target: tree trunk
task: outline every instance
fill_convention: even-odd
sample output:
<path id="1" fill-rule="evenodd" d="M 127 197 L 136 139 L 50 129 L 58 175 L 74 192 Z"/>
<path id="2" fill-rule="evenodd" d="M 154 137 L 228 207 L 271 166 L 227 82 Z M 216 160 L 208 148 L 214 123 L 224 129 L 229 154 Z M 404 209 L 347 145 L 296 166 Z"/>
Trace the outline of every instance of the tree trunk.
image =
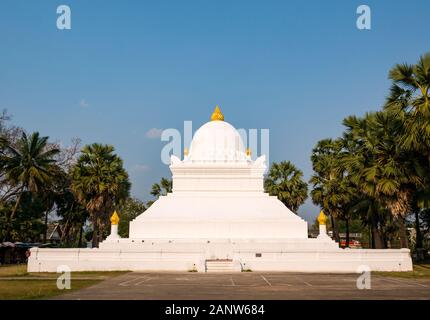
<path id="1" fill-rule="evenodd" d="M 11 237 L 12 225 L 12 221 L 15 215 L 20 203 L 22 194 L 22 190 L 21 190 L 17 198 L 15 205 L 9 218 L 9 223 L 7 223 L 7 224 L 3 240 L 3 242 L 8 241 L 12 241 Z"/>
<path id="2" fill-rule="evenodd" d="M 83 224 L 81 225 L 80 226 L 79 238 L 78 243 L 78 248 L 81 248 L 82 244 L 83 227 Z"/>
<path id="3" fill-rule="evenodd" d="M 416 243 L 415 248 L 418 249 L 422 248 L 423 247 L 422 240 L 422 236 L 420 227 L 419 216 L 419 211 L 417 210 L 415 210 L 415 220 L 416 238 Z"/>
<path id="4" fill-rule="evenodd" d="M 92 247 L 94 248 L 98 247 L 98 235 L 99 231 L 98 233 L 98 223 L 97 219 L 94 219 L 93 224 L 93 230 L 92 243 Z"/>
<path id="5" fill-rule="evenodd" d="M 385 248 L 388 248 L 388 236 L 387 232 L 382 232 L 382 236 L 383 242 Z"/>
<path id="6" fill-rule="evenodd" d="M 11 214 L 10 218 L 11 222 L 14 217 L 16 213 L 18 207 L 20 203 L 22 194 L 22 189 L 17 199 L 15 205 Z"/>
<path id="7" fill-rule="evenodd" d="M 99 227 L 99 232 L 98 241 L 99 243 L 103 241 L 104 229 L 104 227 L 105 226 L 101 225 Z"/>
<path id="8" fill-rule="evenodd" d="M 346 233 L 346 242 L 345 247 L 349 247 L 350 238 L 349 227 L 349 219 L 345 219 Z"/>
<path id="9" fill-rule="evenodd" d="M 68 246 L 70 245 L 70 241 L 71 235 L 70 237 L 72 227 L 71 223 L 68 222 L 70 221 L 67 221 L 65 231 L 65 235 L 66 245 Z"/>
<path id="10" fill-rule="evenodd" d="M 408 239 L 407 232 L 404 219 L 403 217 L 399 215 L 397 219 L 398 221 L 399 228 L 400 246 L 402 248 L 407 248 L 409 247 L 408 243 Z"/>
<path id="11" fill-rule="evenodd" d="M 69 221 L 67 220 L 63 228 L 61 229 L 60 242 L 63 243 L 64 243 L 66 239 L 66 243 L 67 241 L 67 239 L 66 238 L 68 233 L 67 230 Z"/>
<path id="12" fill-rule="evenodd" d="M 385 247 L 384 242 L 380 233 L 377 227 L 378 226 L 372 225 L 372 231 L 373 247 L 371 248 L 378 249 L 384 249 Z"/>
<path id="13" fill-rule="evenodd" d="M 48 214 L 49 210 L 46 210 L 45 214 L 44 225 L 45 227 L 45 231 L 43 237 L 43 243 L 46 243 L 47 241 L 48 225 Z"/>
<path id="14" fill-rule="evenodd" d="M 340 245 L 340 241 L 339 234 L 337 227 L 336 222 L 333 216 L 334 215 L 330 215 L 331 223 L 332 225 L 333 237 L 338 244 Z"/>

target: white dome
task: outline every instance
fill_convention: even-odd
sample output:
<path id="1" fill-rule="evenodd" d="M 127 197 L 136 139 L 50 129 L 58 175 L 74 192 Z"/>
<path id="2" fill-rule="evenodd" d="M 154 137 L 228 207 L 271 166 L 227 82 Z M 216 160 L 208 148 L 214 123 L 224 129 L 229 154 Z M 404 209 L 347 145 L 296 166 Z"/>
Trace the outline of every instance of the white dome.
<path id="1" fill-rule="evenodd" d="M 194 162 L 243 162 L 247 161 L 246 153 L 242 139 L 237 130 L 230 124 L 224 121 L 210 121 L 198 129 L 194 135 L 191 143 L 188 157 L 186 160 Z"/>

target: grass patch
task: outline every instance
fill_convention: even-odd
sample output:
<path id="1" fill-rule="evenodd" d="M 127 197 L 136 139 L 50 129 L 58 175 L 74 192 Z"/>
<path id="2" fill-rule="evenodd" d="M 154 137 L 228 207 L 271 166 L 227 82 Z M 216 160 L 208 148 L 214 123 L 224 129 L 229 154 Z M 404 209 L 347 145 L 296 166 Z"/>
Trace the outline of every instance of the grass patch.
<path id="1" fill-rule="evenodd" d="M 84 288 L 95 284 L 103 280 L 74 280 L 72 279 L 71 290 L 59 290 L 56 285 L 56 280 L 52 279 L 46 280 L 48 279 L 40 280 L 42 279 L 34 280 L 0 280 L 0 300 L 20 300 L 37 299 L 48 298 L 75 290 Z"/>
<path id="2" fill-rule="evenodd" d="M 71 277 L 71 290 L 58 290 L 56 283 L 59 274 L 55 273 L 27 273 L 27 265 L 22 265 L 9 265 L 0 267 L 0 300 L 4 300 L 41 299 L 48 298 L 59 295 L 94 285 L 104 280 L 126 273 L 127 272 L 100 272 L 96 271 L 82 272 L 72 272 Z"/>
<path id="3" fill-rule="evenodd" d="M 30 275 L 29 274 L 27 271 L 27 265 L 25 264 L 21 264 L 19 265 L 10 265 L 0 266 L 0 278 L 3 277 L 9 277 L 13 276 L 14 277 Z"/>
<path id="4" fill-rule="evenodd" d="M 397 277 L 402 278 L 407 278 L 426 279 L 426 278 L 430 279 L 430 263 L 426 263 L 424 264 L 415 264 L 413 267 L 413 271 L 401 272 L 375 272 L 375 274 L 383 276 Z"/>

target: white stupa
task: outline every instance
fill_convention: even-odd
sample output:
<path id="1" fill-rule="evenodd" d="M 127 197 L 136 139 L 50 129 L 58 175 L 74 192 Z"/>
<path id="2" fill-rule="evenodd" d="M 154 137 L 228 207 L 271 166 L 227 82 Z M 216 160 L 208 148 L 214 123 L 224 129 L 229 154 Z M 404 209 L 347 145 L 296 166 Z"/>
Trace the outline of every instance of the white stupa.
<path id="1" fill-rule="evenodd" d="M 264 193 L 265 156 L 251 161 L 250 152 L 246 151 L 240 135 L 232 125 L 224 121 L 218 106 L 209 121 L 196 131 L 189 150 L 182 161 L 175 156 L 171 157 L 171 168 L 173 183 L 173 192 L 157 200 L 149 209 L 130 224 L 130 238 L 193 239 L 266 239 L 307 238 L 307 223 L 291 211 L 277 198 Z"/>
<path id="2" fill-rule="evenodd" d="M 238 271 L 251 269 L 257 271 L 342 272 L 355 272 L 363 267 L 381 271 L 404 271 L 413 269 L 409 249 L 340 249 L 337 243 L 327 236 L 325 225 L 326 217 L 322 212 L 318 219 L 320 223 L 320 235 L 315 239 L 308 238 L 307 223 L 276 198 L 264 192 L 264 173 L 266 169 L 265 156 L 261 156 L 254 161 L 236 129 L 225 120 L 217 106 L 210 120 L 197 130 L 190 145 L 189 152 L 185 152 L 182 160 L 172 154 L 170 168 L 172 173 L 173 191 L 154 202 L 152 206 L 130 223 L 129 238 L 122 239 L 117 235 L 118 214 L 113 215 L 111 235 L 96 249 L 32 249 L 28 267 L 28 271 L 56 271 L 57 265 L 66 265 L 73 270 L 133 270 L 146 271 L 153 270 L 200 271 Z"/>

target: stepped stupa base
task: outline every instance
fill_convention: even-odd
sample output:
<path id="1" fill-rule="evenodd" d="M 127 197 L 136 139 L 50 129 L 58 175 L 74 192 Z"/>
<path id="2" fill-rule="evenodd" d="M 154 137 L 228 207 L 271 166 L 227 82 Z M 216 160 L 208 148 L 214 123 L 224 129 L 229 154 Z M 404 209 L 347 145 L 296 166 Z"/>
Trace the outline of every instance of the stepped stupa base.
<path id="1" fill-rule="evenodd" d="M 340 273 L 353 273 L 362 271 L 363 266 L 373 271 L 412 271 L 412 263 L 409 249 L 341 249 L 331 238 L 326 239 L 185 239 L 174 239 L 170 240 L 152 239 L 119 239 L 101 243 L 100 248 L 70 249 L 45 249 L 32 248 L 28 264 L 28 272 L 57 272 L 57 266 L 66 265 L 72 271 L 186 271 L 207 272 L 207 261 L 222 260 L 232 260 L 232 271 L 274 271 L 297 272 Z"/>

